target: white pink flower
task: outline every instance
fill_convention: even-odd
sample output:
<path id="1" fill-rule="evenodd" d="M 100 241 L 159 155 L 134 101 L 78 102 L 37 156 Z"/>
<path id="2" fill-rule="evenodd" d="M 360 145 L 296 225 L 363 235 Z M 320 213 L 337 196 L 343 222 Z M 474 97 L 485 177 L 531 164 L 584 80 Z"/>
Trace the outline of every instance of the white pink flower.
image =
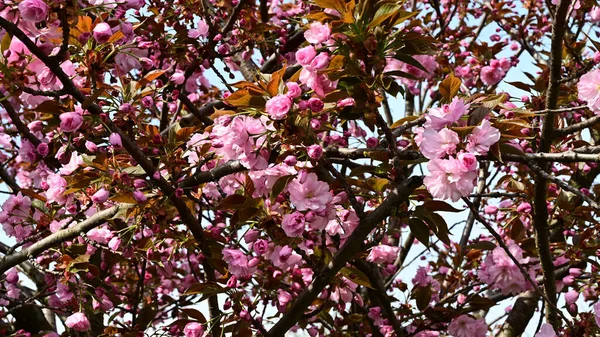
<path id="1" fill-rule="evenodd" d="M 578 98 L 587 102 L 588 106 L 595 114 L 600 115 L 600 69 L 596 69 L 585 74 L 581 77 L 579 82 L 577 86 L 578 88 Z"/>

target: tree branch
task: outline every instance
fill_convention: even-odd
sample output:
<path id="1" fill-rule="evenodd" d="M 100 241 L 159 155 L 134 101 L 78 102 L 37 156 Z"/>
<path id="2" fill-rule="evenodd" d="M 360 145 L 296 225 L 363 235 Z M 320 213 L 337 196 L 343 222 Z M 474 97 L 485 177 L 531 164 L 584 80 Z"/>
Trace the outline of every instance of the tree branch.
<path id="1" fill-rule="evenodd" d="M 81 231 L 86 232 L 95 227 L 103 223 L 108 219 L 114 216 L 122 209 L 126 208 L 128 206 L 118 205 L 105 210 L 101 211 L 72 227 L 64 229 L 46 237 L 26 248 L 16 253 L 3 257 L 0 261 L 0 274 L 4 273 L 9 269 L 23 262 L 27 261 L 30 257 L 35 257 L 46 250 L 63 242 L 74 238 L 78 236 Z"/>
<path id="2" fill-rule="evenodd" d="M 555 331 L 559 331 L 560 325 L 558 314 L 562 314 L 556 306 L 556 284 L 554 276 L 554 268 L 549 239 L 548 213 L 546 201 L 547 197 L 547 179 L 538 173 L 534 181 L 534 212 L 533 221 L 536 245 L 539 253 L 544 277 L 544 289 L 548 304 L 546 315 L 547 320 L 553 327 Z M 556 109 L 560 91 L 560 82 L 562 66 L 563 40 L 565 32 L 566 19 L 571 0 L 559 0 L 552 27 L 551 52 L 549 62 L 550 73 L 546 99 L 546 109 Z M 540 145 L 537 152 L 550 152 L 554 132 L 555 112 L 548 112 L 544 119 L 541 132 Z M 544 162 L 541 167 L 542 171 L 547 171 L 549 164 Z"/>

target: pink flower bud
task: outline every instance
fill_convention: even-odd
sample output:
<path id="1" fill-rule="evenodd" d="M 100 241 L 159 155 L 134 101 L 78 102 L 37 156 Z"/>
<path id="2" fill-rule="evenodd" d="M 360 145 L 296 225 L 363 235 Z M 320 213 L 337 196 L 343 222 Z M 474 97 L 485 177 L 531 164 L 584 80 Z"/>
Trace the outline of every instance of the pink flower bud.
<path id="1" fill-rule="evenodd" d="M 106 23 L 102 22 L 97 25 L 96 26 L 93 30 L 93 35 L 95 40 L 100 44 L 102 44 L 108 41 L 113 34 L 110 25 Z"/>
<path id="2" fill-rule="evenodd" d="M 143 203 L 147 201 L 147 197 L 145 195 L 142 191 L 137 190 L 133 192 L 133 196 L 135 200 L 139 203 Z"/>
<path id="3" fill-rule="evenodd" d="M 102 188 L 96 192 L 92 197 L 92 201 L 95 203 L 103 203 L 107 201 L 110 194 L 110 192 L 103 188 Z"/>
<path id="4" fill-rule="evenodd" d="M 121 138 L 119 134 L 115 132 L 116 133 L 111 133 L 109 137 L 109 142 L 113 147 L 117 148 L 121 148 L 122 146 L 122 142 Z"/>
<path id="5" fill-rule="evenodd" d="M 310 145 L 307 149 L 308 156 L 313 160 L 319 160 L 323 154 L 323 149 L 320 145 L 316 144 L 312 144 L 314 145 Z"/>

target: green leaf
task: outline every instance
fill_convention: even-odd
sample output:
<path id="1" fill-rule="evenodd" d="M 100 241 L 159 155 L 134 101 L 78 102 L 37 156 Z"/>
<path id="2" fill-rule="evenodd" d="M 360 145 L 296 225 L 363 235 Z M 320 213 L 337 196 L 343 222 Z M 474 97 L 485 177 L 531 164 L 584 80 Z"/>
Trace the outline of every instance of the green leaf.
<path id="1" fill-rule="evenodd" d="M 126 173 L 129 175 L 136 176 L 145 175 L 146 173 L 146 171 L 139 165 L 135 166 L 131 166 L 126 168 L 121 171 L 125 173 Z"/>
<path id="2" fill-rule="evenodd" d="M 376 26 L 380 25 L 384 21 L 389 18 L 395 15 L 401 7 L 401 5 L 397 3 L 387 3 L 379 7 L 373 18 L 373 20 L 369 23 L 368 28 L 369 30 Z"/>
<path id="3" fill-rule="evenodd" d="M 272 201 L 276 199 L 282 191 L 286 188 L 288 184 L 294 177 L 294 175 L 289 175 L 278 178 L 277 180 L 274 184 L 271 192 L 270 199 Z"/>
<path id="4" fill-rule="evenodd" d="M 367 276 L 361 271 L 355 268 L 351 267 L 342 267 L 344 268 L 340 269 L 340 273 L 353 282 L 360 285 L 373 289 L 373 288 Z"/>
<path id="5" fill-rule="evenodd" d="M 10 48 L 12 37 L 9 33 L 5 33 L 0 43 L 0 51 L 3 56 L 4 54 L 4 52 Z"/>

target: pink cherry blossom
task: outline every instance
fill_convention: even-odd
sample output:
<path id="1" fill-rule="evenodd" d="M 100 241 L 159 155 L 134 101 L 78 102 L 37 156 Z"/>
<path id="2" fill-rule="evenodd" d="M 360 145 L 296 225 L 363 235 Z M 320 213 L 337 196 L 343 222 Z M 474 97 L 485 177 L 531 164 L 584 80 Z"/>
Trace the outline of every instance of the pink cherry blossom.
<path id="1" fill-rule="evenodd" d="M 600 327 L 600 302 L 598 302 L 593 305 L 593 309 L 595 316 L 595 321 L 598 327 Z"/>
<path id="2" fill-rule="evenodd" d="M 91 198 L 94 203 L 103 203 L 107 201 L 110 194 L 110 192 L 103 188 L 102 188 L 92 195 L 92 198 Z"/>
<path id="3" fill-rule="evenodd" d="M 184 333 L 185 337 L 202 337 L 204 333 L 204 327 L 202 324 L 195 322 L 189 322 L 184 328 Z"/>
<path id="4" fill-rule="evenodd" d="M 111 133 L 109 137 L 109 143 L 116 148 L 121 148 L 122 146 L 122 141 L 120 135 L 117 133 Z"/>
<path id="5" fill-rule="evenodd" d="M 64 178 L 57 174 L 50 174 L 47 180 L 49 188 L 46 192 L 46 196 L 50 202 L 56 202 L 61 205 L 66 203 L 67 198 L 64 194 L 66 190 L 67 182 Z"/>
<path id="6" fill-rule="evenodd" d="M 24 0 L 19 3 L 18 8 L 22 18 L 27 21 L 31 22 L 36 23 L 40 22 L 46 19 L 49 10 L 49 6 L 41 0 Z"/>
<path id="7" fill-rule="evenodd" d="M 488 153 L 490 147 L 500 140 L 501 136 L 499 130 L 492 126 L 488 120 L 483 120 L 482 124 L 476 127 L 473 131 L 468 138 L 467 151 L 477 155 L 484 155 Z"/>
<path id="8" fill-rule="evenodd" d="M 297 210 L 302 211 L 310 210 L 319 211 L 324 211 L 327 205 L 333 198 L 329 191 L 329 187 L 327 183 L 319 181 L 316 174 L 312 173 L 301 174 L 290 182 L 287 187 L 290 194 L 290 200 L 295 206 Z"/>
<path id="9" fill-rule="evenodd" d="M 285 119 L 289 111 L 293 104 L 291 100 L 288 96 L 280 94 L 270 99 L 266 103 L 266 110 L 270 118 L 276 120 L 281 120 Z"/>
<path id="10" fill-rule="evenodd" d="M 395 246 L 391 246 L 382 244 L 374 247 L 371 249 L 369 254 L 367 257 L 367 261 L 375 263 L 390 263 L 394 262 L 398 255 L 399 247 Z"/>
<path id="11" fill-rule="evenodd" d="M 308 66 L 310 65 L 312 60 L 316 57 L 317 53 L 316 49 L 311 45 L 305 47 L 298 50 L 295 54 L 296 59 L 298 63 L 302 66 Z"/>
<path id="12" fill-rule="evenodd" d="M 299 263 L 303 259 L 300 255 L 294 252 L 292 248 L 286 245 L 287 246 L 274 246 L 273 251 L 266 255 L 266 258 L 270 260 L 273 264 L 275 266 L 284 270 Z"/>
<path id="13" fill-rule="evenodd" d="M 228 265 L 228 269 L 231 274 L 240 277 L 247 276 L 253 274 L 256 270 L 256 266 L 250 266 L 249 264 L 248 257 L 240 250 L 236 249 L 232 249 L 225 248 L 223 251 L 223 259 Z"/>
<path id="14" fill-rule="evenodd" d="M 457 97 L 455 97 L 450 104 L 444 104 L 442 107 L 429 109 L 426 115 L 426 120 L 425 127 L 431 127 L 438 131 L 444 127 L 449 126 L 458 121 L 461 117 L 467 113 L 468 105 L 465 105 L 463 100 Z"/>
<path id="15" fill-rule="evenodd" d="M 472 193 L 477 175 L 476 171 L 464 171 L 460 162 L 453 157 L 446 159 L 436 159 L 430 160 L 427 166 L 429 173 L 424 179 L 424 183 L 428 190 L 434 198 L 445 199 L 450 199 L 455 202 L 461 198 L 467 196 Z"/>
<path id="16" fill-rule="evenodd" d="M 91 326 L 89 321 L 85 314 L 81 312 L 78 312 L 73 314 L 66 319 L 65 324 L 67 327 L 76 331 L 81 331 L 81 332 L 89 330 Z"/>
<path id="17" fill-rule="evenodd" d="M 600 21 L 600 7 L 598 6 L 593 6 L 589 11 L 590 17 L 592 22 L 597 23 L 599 23 Z"/>
<path id="18" fill-rule="evenodd" d="M 462 315 L 457 318 L 453 319 L 448 327 L 448 331 L 451 336 L 456 337 L 486 337 L 487 331 L 487 325 L 484 319 L 474 319 L 467 315 Z"/>
<path id="19" fill-rule="evenodd" d="M 304 34 L 306 41 L 312 44 L 318 44 L 328 40 L 331 34 L 331 29 L 328 24 L 323 24 L 319 22 L 314 22 L 310 24 L 308 31 L 307 29 Z"/>
<path id="20" fill-rule="evenodd" d="M 600 69 L 596 69 L 589 72 L 585 74 L 581 77 L 577 86 L 578 90 L 579 99 L 583 100 L 587 102 L 588 106 L 595 114 L 600 115 Z"/>
<path id="21" fill-rule="evenodd" d="M 303 214 L 299 212 L 293 212 L 295 213 L 285 215 L 282 221 L 281 227 L 282 227 L 287 236 L 292 237 L 297 237 L 301 236 L 304 232 L 305 228 L 305 219 Z"/>
<path id="22" fill-rule="evenodd" d="M 504 295 L 513 294 L 517 294 L 532 288 L 531 284 L 528 281 L 522 274 L 520 270 L 501 247 L 497 247 L 487 256 L 478 275 L 481 280 L 489 285 L 494 289 L 499 289 Z M 514 242 L 509 244 L 509 250 L 521 265 L 525 265 L 529 263 L 531 259 L 523 257 L 523 250 Z M 535 280 L 535 275 L 534 271 L 530 269 L 530 276 Z"/>
<path id="23" fill-rule="evenodd" d="M 438 132 L 431 128 L 426 128 L 422 135 L 422 139 L 420 142 L 419 148 L 424 157 L 431 159 L 441 158 L 446 155 L 450 155 L 456 153 L 456 147 L 460 141 L 458 136 L 455 132 L 445 128 Z"/>

